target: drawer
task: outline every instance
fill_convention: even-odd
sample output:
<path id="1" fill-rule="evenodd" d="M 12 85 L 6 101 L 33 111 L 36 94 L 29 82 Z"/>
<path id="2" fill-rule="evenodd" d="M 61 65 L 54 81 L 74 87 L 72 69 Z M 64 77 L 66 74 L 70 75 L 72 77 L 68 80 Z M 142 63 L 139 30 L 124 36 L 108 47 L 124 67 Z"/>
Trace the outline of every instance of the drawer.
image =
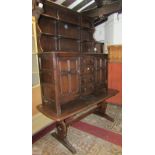
<path id="1" fill-rule="evenodd" d="M 81 45 L 81 50 L 83 53 L 88 52 L 93 52 L 93 42 L 89 42 L 85 41 L 86 42 L 82 42 Z"/>
<path id="2" fill-rule="evenodd" d="M 94 66 L 87 66 L 89 65 L 81 67 L 81 74 L 93 74 L 94 72 Z"/>
<path id="3" fill-rule="evenodd" d="M 93 75 L 89 75 L 81 76 L 81 84 L 84 85 L 90 83 L 95 83 L 94 75 L 92 74 Z"/>
<path id="4" fill-rule="evenodd" d="M 68 39 L 60 38 L 62 39 L 58 39 L 59 49 L 60 50 L 65 51 L 69 51 L 80 52 L 80 42 L 78 40 Z"/>
<path id="5" fill-rule="evenodd" d="M 70 12 L 72 11 L 65 9 L 60 10 L 58 11 L 58 15 L 60 20 L 64 21 L 78 25 L 80 25 L 80 18 L 79 14 L 75 12 Z"/>
<path id="6" fill-rule="evenodd" d="M 61 36 L 65 37 L 70 38 L 80 39 L 80 31 L 79 27 L 75 26 L 72 25 L 67 23 L 61 22 L 58 24 L 58 35 Z"/>
<path id="7" fill-rule="evenodd" d="M 43 33 L 48 33 L 54 35 L 56 35 L 56 21 L 47 17 L 41 16 L 40 17 L 38 23 L 39 27 Z"/>
<path id="8" fill-rule="evenodd" d="M 81 63 L 82 67 L 84 65 L 94 65 L 94 58 L 91 56 L 85 56 L 81 57 Z"/>
<path id="9" fill-rule="evenodd" d="M 53 83 L 54 81 L 54 73 L 53 73 L 49 71 L 40 71 L 40 82 L 43 83 Z"/>
<path id="10" fill-rule="evenodd" d="M 40 40 L 40 45 L 42 49 L 42 52 L 51 52 L 52 50 L 56 50 L 57 48 L 56 40 L 57 42 L 56 38 L 46 35 L 41 35 Z"/>

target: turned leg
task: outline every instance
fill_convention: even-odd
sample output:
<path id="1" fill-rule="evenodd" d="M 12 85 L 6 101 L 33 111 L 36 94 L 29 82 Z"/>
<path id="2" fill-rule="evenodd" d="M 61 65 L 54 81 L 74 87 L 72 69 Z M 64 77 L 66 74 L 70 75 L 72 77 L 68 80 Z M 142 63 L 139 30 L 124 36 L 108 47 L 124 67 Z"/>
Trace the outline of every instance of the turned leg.
<path id="1" fill-rule="evenodd" d="M 95 114 L 105 118 L 110 121 L 113 122 L 114 122 L 114 119 L 107 114 L 106 113 L 107 106 L 107 102 L 105 102 L 101 104 L 100 108 L 99 108 L 93 113 Z"/>
<path id="2" fill-rule="evenodd" d="M 68 127 L 64 121 L 59 121 L 61 122 L 57 122 L 56 127 L 57 131 L 53 133 L 52 134 L 53 138 L 54 137 L 61 143 L 66 147 L 74 154 L 76 153 L 76 151 L 74 147 L 70 144 L 67 138 L 67 133 Z"/>

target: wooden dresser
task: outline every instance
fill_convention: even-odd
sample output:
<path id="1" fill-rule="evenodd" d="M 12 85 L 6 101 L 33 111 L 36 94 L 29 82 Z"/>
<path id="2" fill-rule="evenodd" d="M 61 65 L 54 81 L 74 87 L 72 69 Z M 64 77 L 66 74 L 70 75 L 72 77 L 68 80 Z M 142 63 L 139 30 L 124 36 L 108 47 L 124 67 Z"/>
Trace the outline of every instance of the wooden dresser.
<path id="1" fill-rule="evenodd" d="M 93 38 L 93 34 L 94 30 L 93 23 L 92 19 L 88 17 L 81 14 L 60 6 L 48 1 L 43 1 L 44 13 L 40 17 L 38 21 L 38 38 L 39 60 L 40 79 L 42 96 L 42 104 L 38 106 L 39 111 L 48 117 L 56 121 L 57 126 L 56 127 L 58 132 L 51 134 L 56 138 L 62 143 L 73 153 L 77 152 L 68 141 L 67 138 L 67 130 L 68 126 L 77 121 L 88 115 L 88 114 L 95 113 L 102 116 L 108 118 L 106 119 L 113 120 L 105 114 L 106 106 L 105 100 L 110 97 L 115 95 L 117 92 L 117 90 L 108 90 L 108 77 L 107 72 L 108 68 L 108 56 L 105 54 L 103 54 L 103 48 L 102 44 L 96 42 Z"/>

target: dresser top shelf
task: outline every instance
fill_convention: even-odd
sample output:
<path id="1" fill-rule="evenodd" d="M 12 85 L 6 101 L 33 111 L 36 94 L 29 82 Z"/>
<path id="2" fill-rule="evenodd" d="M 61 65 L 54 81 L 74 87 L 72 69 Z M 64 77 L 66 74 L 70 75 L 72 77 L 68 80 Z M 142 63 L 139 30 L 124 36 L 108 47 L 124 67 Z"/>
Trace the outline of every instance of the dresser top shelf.
<path id="1" fill-rule="evenodd" d="M 108 89 L 108 93 L 107 94 L 103 94 L 99 95 L 100 94 L 95 95 L 91 95 L 80 98 L 66 104 L 62 105 L 62 114 L 59 116 L 55 114 L 52 110 L 52 109 L 51 105 L 45 105 L 41 104 L 37 107 L 39 111 L 48 117 L 56 121 L 60 121 L 72 116 L 79 113 L 85 111 L 83 110 L 87 110 L 92 107 L 98 104 L 111 97 L 116 95 L 119 92 L 116 90 L 112 89 Z"/>

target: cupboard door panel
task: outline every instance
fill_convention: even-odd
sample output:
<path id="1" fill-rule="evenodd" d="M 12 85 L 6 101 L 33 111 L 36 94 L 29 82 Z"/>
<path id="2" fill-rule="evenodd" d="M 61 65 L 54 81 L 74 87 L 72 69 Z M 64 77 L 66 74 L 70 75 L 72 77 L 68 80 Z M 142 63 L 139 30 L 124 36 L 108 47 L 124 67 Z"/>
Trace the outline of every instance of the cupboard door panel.
<path id="1" fill-rule="evenodd" d="M 74 74 L 70 76 L 71 92 L 76 94 L 77 93 L 79 92 L 79 76 L 78 78 L 77 74 Z"/>
<path id="2" fill-rule="evenodd" d="M 69 93 L 69 79 L 67 75 L 62 75 L 60 76 L 60 80 L 61 88 L 60 86 L 61 90 L 61 95 L 65 96 L 65 95 Z"/>
<path id="3" fill-rule="evenodd" d="M 80 88 L 79 87 L 80 83 L 79 78 L 79 58 L 77 57 L 67 57 L 63 58 L 59 57 L 58 60 L 58 72 L 60 76 L 59 81 L 59 85 L 60 93 L 59 91 L 60 103 L 62 104 L 70 101 L 74 99 L 79 95 Z"/>

